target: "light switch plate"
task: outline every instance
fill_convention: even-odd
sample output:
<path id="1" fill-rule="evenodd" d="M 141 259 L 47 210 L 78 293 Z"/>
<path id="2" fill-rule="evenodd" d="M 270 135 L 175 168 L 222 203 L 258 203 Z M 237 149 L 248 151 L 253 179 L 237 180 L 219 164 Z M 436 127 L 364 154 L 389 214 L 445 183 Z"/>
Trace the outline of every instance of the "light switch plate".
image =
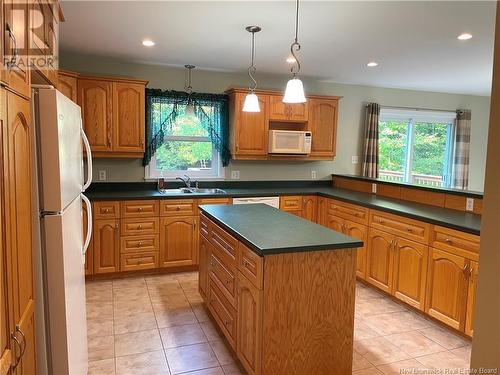
<path id="1" fill-rule="evenodd" d="M 235 170 L 231 171 L 231 179 L 240 179 L 240 171 L 238 170 Z"/>
<path id="2" fill-rule="evenodd" d="M 377 192 L 377 185 L 376 183 L 372 183 L 372 193 L 376 194 Z"/>
<path id="3" fill-rule="evenodd" d="M 358 164 L 359 162 L 359 156 L 355 155 L 356 156 L 352 156 L 352 164 Z"/>
<path id="4" fill-rule="evenodd" d="M 106 170 L 99 170 L 98 175 L 99 182 L 100 181 L 106 181 L 107 177 L 106 172 Z"/>
<path id="5" fill-rule="evenodd" d="M 316 179 L 317 177 L 317 172 L 313 170 L 312 172 L 311 170 L 311 177 L 312 179 Z"/>
<path id="6" fill-rule="evenodd" d="M 474 199 L 472 198 L 467 198 L 466 201 L 466 211 L 473 211 L 474 209 Z"/>

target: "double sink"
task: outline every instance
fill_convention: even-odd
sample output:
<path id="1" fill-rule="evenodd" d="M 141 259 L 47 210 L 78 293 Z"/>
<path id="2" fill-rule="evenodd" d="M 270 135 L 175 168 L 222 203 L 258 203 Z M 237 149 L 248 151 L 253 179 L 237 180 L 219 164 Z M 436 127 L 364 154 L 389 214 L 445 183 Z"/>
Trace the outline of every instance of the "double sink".
<path id="1" fill-rule="evenodd" d="M 159 190 L 160 193 L 164 195 L 173 194 L 226 194 L 226 191 L 221 189 L 215 188 L 193 188 L 183 187 L 185 188 L 167 189 L 163 189 Z"/>

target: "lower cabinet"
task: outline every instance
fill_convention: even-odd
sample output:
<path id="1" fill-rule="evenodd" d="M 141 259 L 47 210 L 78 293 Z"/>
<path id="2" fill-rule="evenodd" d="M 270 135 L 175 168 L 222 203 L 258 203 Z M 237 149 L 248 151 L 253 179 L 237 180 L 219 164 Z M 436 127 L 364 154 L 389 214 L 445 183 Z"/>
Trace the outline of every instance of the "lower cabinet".
<path id="1" fill-rule="evenodd" d="M 197 264 L 198 259 L 197 252 L 197 244 L 198 236 L 197 225 L 198 217 L 162 217 L 160 220 L 160 259 L 159 266 L 162 267 L 188 266 Z"/>
<path id="2" fill-rule="evenodd" d="M 262 290 L 257 289 L 245 276 L 238 272 L 237 279 L 237 323 L 238 327 L 237 332 L 237 355 L 249 375 L 257 375 L 261 373 L 262 335 Z"/>
<path id="3" fill-rule="evenodd" d="M 203 298 L 206 299 L 208 295 L 208 261 L 210 257 L 211 250 L 210 249 L 210 243 L 208 239 L 204 236 L 200 234 L 199 239 L 199 291 Z"/>
<path id="4" fill-rule="evenodd" d="M 302 199 L 302 217 L 310 221 L 316 222 L 317 210 L 317 197 L 315 196 L 303 196 Z"/>
<path id="5" fill-rule="evenodd" d="M 392 260 L 393 262 L 392 252 L 395 236 L 382 231 L 370 228 L 368 235 L 367 252 L 367 263 L 366 280 L 380 289 L 388 293 L 391 293 L 392 269 Z"/>
<path id="6" fill-rule="evenodd" d="M 302 196 L 284 196 L 280 197 L 280 209 L 291 214 L 293 214 L 297 216 L 302 216 Z"/>
<path id="7" fill-rule="evenodd" d="M 316 219 L 316 223 L 320 225 L 327 226 L 328 214 L 327 216 L 328 210 L 328 203 L 329 199 L 324 197 L 319 196 L 317 199 Z"/>
<path id="8" fill-rule="evenodd" d="M 470 274 L 468 286 L 467 303 L 467 308 L 464 332 L 469 336 L 473 336 L 473 332 L 474 314 L 476 302 L 477 279 L 478 275 L 478 262 L 472 261 L 470 263 Z"/>
<path id="9" fill-rule="evenodd" d="M 94 220 L 94 251 L 93 255 L 94 271 L 95 274 L 109 273 L 118 272 L 120 269 L 120 242 L 119 219 L 110 219 L 100 220 Z"/>

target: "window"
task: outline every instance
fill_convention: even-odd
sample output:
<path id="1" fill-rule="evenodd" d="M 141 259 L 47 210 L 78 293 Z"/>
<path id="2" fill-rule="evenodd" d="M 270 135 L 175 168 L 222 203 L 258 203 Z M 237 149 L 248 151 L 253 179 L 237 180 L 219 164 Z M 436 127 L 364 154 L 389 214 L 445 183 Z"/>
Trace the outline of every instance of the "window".
<path id="1" fill-rule="evenodd" d="M 146 178 L 174 178 L 186 175 L 193 178 L 221 178 L 222 170 L 219 154 L 209 136 L 208 131 L 196 115 L 186 110 L 187 105 L 177 105 L 178 116 L 175 121 L 166 129 L 163 143 L 153 155 L 146 171 Z M 152 115 L 164 118 L 173 110 L 173 105 L 167 105 L 160 103 L 152 103 Z M 214 107 L 203 106 L 203 111 L 209 116 L 213 116 Z"/>
<path id="2" fill-rule="evenodd" d="M 382 108 L 380 113 L 379 124 L 379 178 L 385 180 L 437 187 L 449 187 L 451 183 L 453 142 L 452 141 L 456 116 L 455 112 L 449 112 Z"/>

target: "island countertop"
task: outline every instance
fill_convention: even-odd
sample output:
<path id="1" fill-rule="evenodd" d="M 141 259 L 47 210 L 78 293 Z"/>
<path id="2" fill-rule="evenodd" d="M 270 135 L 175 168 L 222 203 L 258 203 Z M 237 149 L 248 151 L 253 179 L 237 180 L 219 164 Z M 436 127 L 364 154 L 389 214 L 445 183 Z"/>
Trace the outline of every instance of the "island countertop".
<path id="1" fill-rule="evenodd" d="M 283 253 L 354 248 L 363 247 L 363 242 L 291 214 L 279 210 L 264 204 L 252 204 L 250 205 L 203 205 L 199 207 L 203 214 L 241 241 L 260 256 Z"/>

